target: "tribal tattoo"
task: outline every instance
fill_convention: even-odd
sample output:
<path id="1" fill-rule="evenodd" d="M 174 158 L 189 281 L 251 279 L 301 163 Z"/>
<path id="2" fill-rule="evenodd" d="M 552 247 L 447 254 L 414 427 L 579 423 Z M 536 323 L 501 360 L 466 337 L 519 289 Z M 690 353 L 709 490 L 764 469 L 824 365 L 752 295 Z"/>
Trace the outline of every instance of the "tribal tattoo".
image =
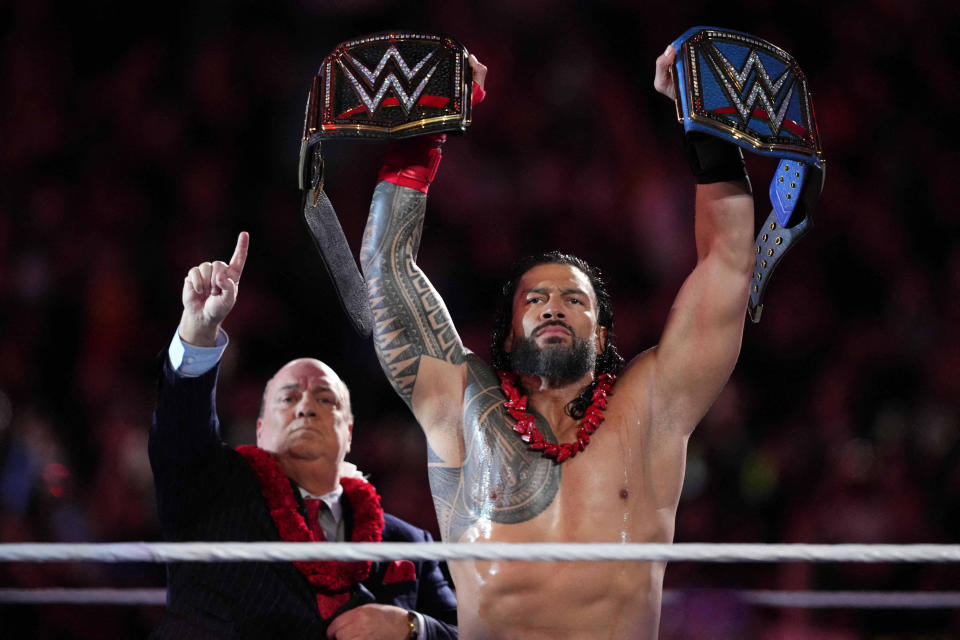
<path id="1" fill-rule="evenodd" d="M 410 406 L 422 356 L 428 356 L 467 368 L 467 384 L 463 399 L 462 434 L 463 460 L 445 460 L 429 449 L 429 479 L 443 539 L 455 542 L 480 519 L 507 525 L 529 521 L 549 507 L 560 489 L 560 465 L 527 448 L 513 431 L 513 421 L 502 408 L 505 400 L 494 370 L 480 358 L 465 350 L 439 295 L 416 264 L 426 205 L 426 193 L 381 181 L 375 191 L 364 236 L 361 259 L 374 320 L 373 338 L 380 363 L 394 389 Z M 552 429 L 543 416 L 533 413 L 538 428 L 549 440 L 555 440 Z"/>
<path id="2" fill-rule="evenodd" d="M 410 404 L 421 356 L 429 356 L 455 364 L 462 364 L 464 357 L 463 347 L 444 304 L 430 282 L 416 264 L 426 204 L 426 193 L 380 181 L 375 191 L 361 249 L 361 258 L 374 320 L 373 336 L 380 363 L 390 382 L 401 397 Z"/>
<path id="3" fill-rule="evenodd" d="M 515 524 L 531 520 L 549 507 L 558 493 L 561 479 L 561 466 L 527 447 L 513 431 L 513 422 L 503 409 L 504 396 L 494 371 L 477 356 L 470 353 L 467 357 L 468 382 L 465 394 L 464 417 L 465 452 L 463 465 L 459 467 L 446 466 L 431 453 L 428 472 L 439 524 L 445 540 L 457 541 L 468 528 L 480 520 L 504 524 Z M 538 427 L 549 440 L 556 440 L 549 424 L 541 415 L 533 412 Z"/>

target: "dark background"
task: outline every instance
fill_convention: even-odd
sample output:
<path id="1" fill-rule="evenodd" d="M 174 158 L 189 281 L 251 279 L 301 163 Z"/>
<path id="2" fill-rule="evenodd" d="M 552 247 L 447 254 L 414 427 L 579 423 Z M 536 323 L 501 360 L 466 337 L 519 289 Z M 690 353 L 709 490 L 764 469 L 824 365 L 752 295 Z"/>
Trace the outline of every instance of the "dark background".
<path id="1" fill-rule="evenodd" d="M 616 308 L 620 350 L 629 356 L 656 343 L 672 299 L 695 261 L 692 231 L 693 182 L 685 165 L 673 105 L 652 90 L 653 61 L 668 42 L 695 24 L 731 27 L 761 36 L 793 53 L 809 77 L 829 165 L 815 229 L 779 267 L 761 324 L 747 326 L 740 366 L 691 441 L 675 540 L 682 542 L 952 543 L 960 536 L 960 378 L 960 257 L 955 187 L 960 168 L 954 141 L 958 85 L 947 42 L 959 26 L 956 3 L 877 0 L 856 3 L 554 2 L 544 0 L 400 3 L 385 0 L 272 2 L 130 3 L 27 0 L 0 6 L 0 541 L 115 541 L 159 539 L 145 439 L 154 396 L 155 355 L 168 344 L 179 319 L 181 281 L 189 267 L 205 259 L 229 259 L 238 230 L 251 231 L 252 243 L 239 301 L 226 326 L 230 336 L 218 400 L 225 434 L 234 443 L 251 442 L 262 386 L 275 369 L 294 356 L 316 356 L 332 365 L 352 388 L 356 421 L 352 460 L 371 476 L 389 511 L 436 531 L 426 474 L 423 437 L 380 373 L 372 348 L 349 329 L 301 221 L 295 172 L 305 95 L 320 62 L 340 40 L 398 27 L 452 33 L 489 66 L 488 93 L 466 138 L 449 140 L 431 197 L 419 261 L 445 300 L 467 346 L 487 354 L 494 302 L 510 261 L 552 247 L 578 254 L 607 272 Z M 665 582 L 687 596 L 664 608 L 661 638 L 960 638 L 958 613 L 748 608 L 709 588 L 958 590 L 955 565 L 834 564 L 724 565 L 673 563 Z M 37 638 L 144 637 L 160 613 L 157 607 L 0 607 L 0 626 Z M 357 252 L 382 146 L 341 142 L 328 147 L 328 191 Z M 0 586 L 163 586 L 160 565 L 0 564 Z M 770 211 L 766 193 L 773 162 L 749 158 L 760 219 Z"/>

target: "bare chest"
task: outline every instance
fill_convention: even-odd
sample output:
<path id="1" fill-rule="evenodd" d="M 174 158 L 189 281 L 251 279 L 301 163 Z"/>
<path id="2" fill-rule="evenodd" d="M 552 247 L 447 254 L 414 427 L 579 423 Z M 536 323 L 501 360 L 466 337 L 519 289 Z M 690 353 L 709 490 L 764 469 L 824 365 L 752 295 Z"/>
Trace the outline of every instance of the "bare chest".
<path id="1" fill-rule="evenodd" d="M 660 539 L 667 533 L 660 531 L 648 502 L 640 428 L 624 412 L 610 411 L 584 451 L 560 464 L 528 446 L 513 429 L 513 420 L 498 406 L 490 406 L 489 410 L 466 416 L 464 473 L 463 491 L 473 522 L 462 539 L 498 541 L 581 541 L 626 542 Z M 570 428 L 559 438 L 546 420 L 534 414 L 539 429 L 550 442 L 562 441 Z"/>

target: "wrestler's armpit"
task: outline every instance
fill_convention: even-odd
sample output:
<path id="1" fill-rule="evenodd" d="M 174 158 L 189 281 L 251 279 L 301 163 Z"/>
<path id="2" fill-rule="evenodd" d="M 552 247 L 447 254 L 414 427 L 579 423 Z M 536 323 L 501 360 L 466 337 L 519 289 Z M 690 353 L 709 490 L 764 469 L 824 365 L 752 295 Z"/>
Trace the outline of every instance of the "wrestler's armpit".
<path id="1" fill-rule="evenodd" d="M 428 444 L 428 475 L 441 537 L 445 542 L 457 542 L 464 532 L 477 520 L 476 516 L 463 498 L 463 468 L 447 466 Z"/>
<path id="2" fill-rule="evenodd" d="M 377 354 L 385 374 L 396 391 L 410 405 L 421 357 L 425 355 L 456 365 L 464 362 L 463 347 L 443 302 L 432 285 L 416 264 L 426 205 L 426 193 L 380 181 L 374 193 L 360 256 L 374 319 L 373 337 Z"/>

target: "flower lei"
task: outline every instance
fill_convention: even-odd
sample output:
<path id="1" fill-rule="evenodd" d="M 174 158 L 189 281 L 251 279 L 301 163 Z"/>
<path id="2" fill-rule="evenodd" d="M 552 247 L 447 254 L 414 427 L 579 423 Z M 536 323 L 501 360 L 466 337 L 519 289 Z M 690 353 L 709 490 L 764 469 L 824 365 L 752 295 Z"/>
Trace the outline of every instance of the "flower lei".
<path id="1" fill-rule="evenodd" d="M 250 464 L 257 477 L 271 517 L 282 540 L 289 542 L 318 542 L 298 510 L 298 504 L 289 480 L 269 453 L 255 446 L 243 445 L 236 449 Z M 327 620 L 348 600 L 354 585 L 370 576 L 372 562 L 308 561 L 293 561 L 294 565 L 307 579 L 317 592 L 317 604 L 322 617 Z M 384 521 L 380 498 L 373 486 L 361 478 L 341 478 L 340 483 L 353 510 L 352 542 L 381 542 Z"/>
<path id="2" fill-rule="evenodd" d="M 518 376 L 511 372 L 498 370 L 502 390 L 507 397 L 504 406 L 509 414 L 516 420 L 513 430 L 519 434 L 521 439 L 526 442 L 531 450 L 542 451 L 544 455 L 554 458 L 558 464 L 584 450 L 590 441 L 590 437 L 605 418 L 603 411 L 607 405 L 607 396 L 610 395 L 615 376 L 608 373 L 599 375 L 592 396 L 592 403 L 587 409 L 578 429 L 576 440 L 568 443 L 548 443 L 535 424 L 533 415 L 526 411 L 527 397 L 518 391 Z"/>

